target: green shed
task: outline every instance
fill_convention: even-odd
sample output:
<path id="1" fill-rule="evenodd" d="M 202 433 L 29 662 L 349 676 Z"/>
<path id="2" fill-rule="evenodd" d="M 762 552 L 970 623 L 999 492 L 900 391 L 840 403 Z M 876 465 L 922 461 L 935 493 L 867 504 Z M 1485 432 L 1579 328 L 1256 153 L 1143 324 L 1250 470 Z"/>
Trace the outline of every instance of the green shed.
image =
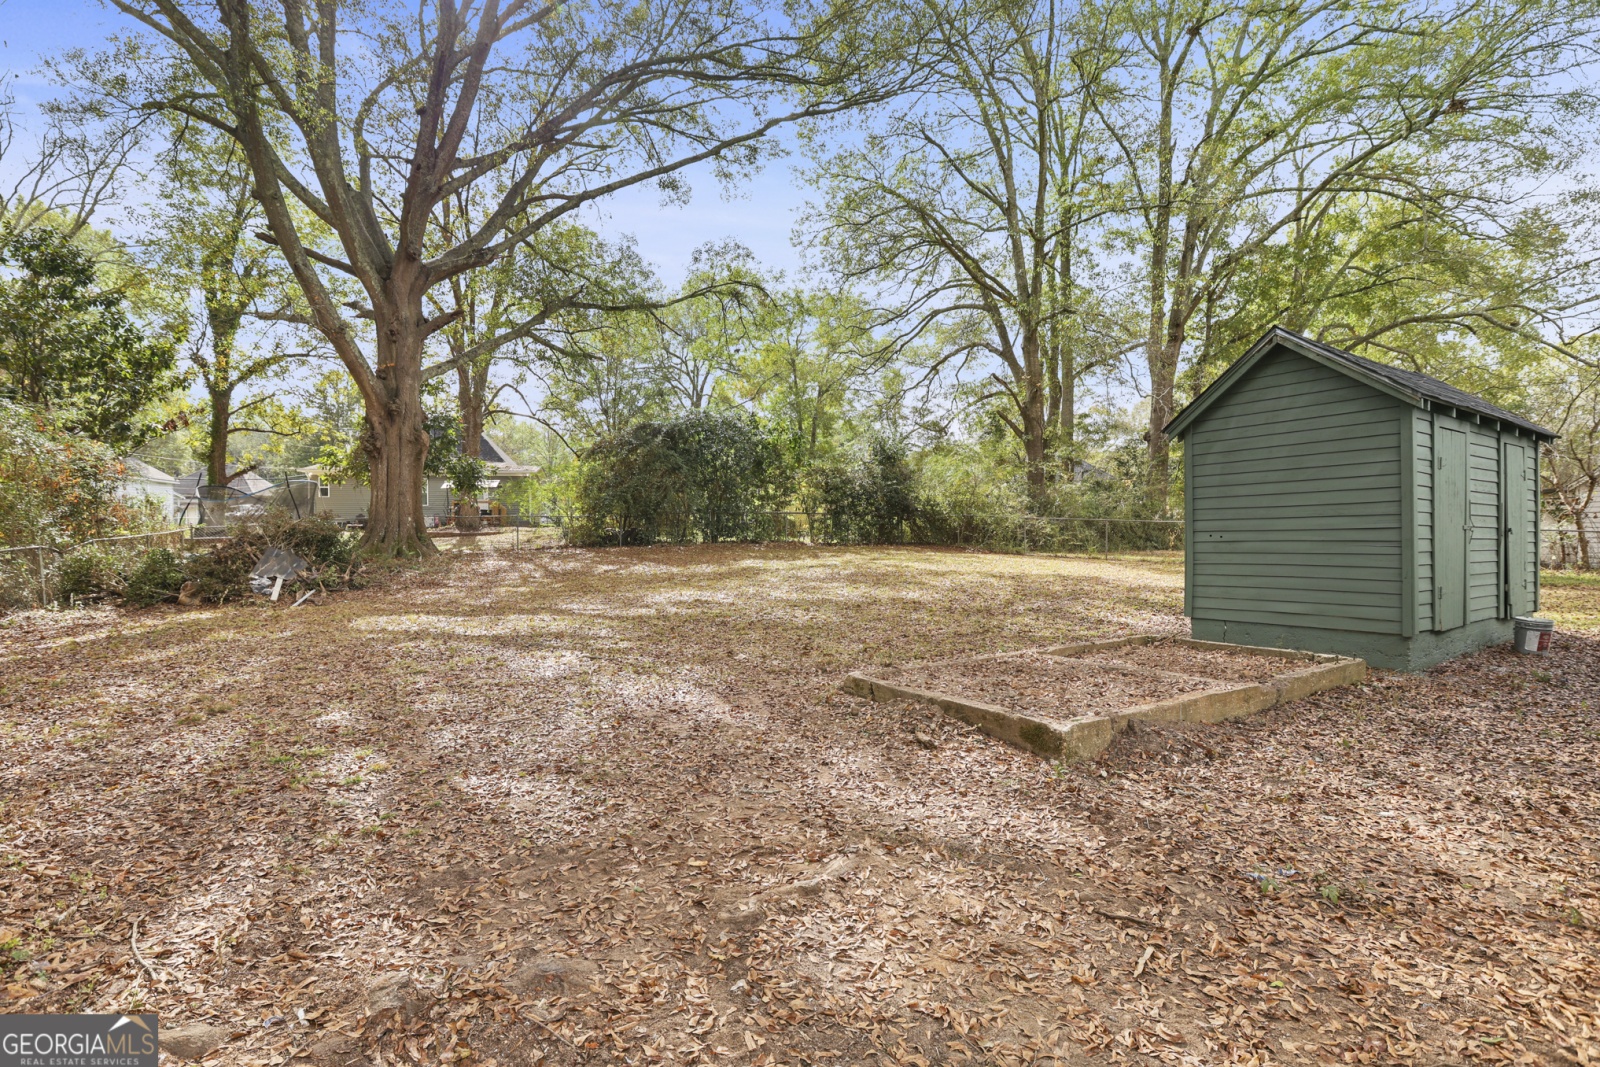
<path id="1" fill-rule="evenodd" d="M 1480 647 L 1512 639 L 1513 617 L 1537 611 L 1539 600 L 1539 446 L 1555 437 L 1550 431 L 1428 376 L 1387 366 L 1275 327 L 1167 425 L 1168 433 L 1184 441 L 1186 551 L 1185 606 L 1195 638 L 1359 656 L 1381 668 L 1417 670 Z"/>

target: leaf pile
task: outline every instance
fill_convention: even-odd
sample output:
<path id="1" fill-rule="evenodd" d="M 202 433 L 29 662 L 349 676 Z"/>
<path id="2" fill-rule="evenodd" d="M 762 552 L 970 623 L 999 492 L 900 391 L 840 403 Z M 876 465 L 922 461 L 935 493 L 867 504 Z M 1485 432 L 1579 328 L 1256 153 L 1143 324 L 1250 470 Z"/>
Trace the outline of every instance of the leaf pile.
<path id="1" fill-rule="evenodd" d="M 207 1063 L 1049 1064 L 1592 1063 L 1600 1059 L 1600 856 L 1600 648 L 1591 634 L 1562 632 L 1545 660 L 1490 649 L 1421 676 L 1385 675 L 1229 726 L 1140 729 L 1092 765 L 1058 767 L 992 741 L 920 705 L 872 705 L 835 692 L 843 672 L 1140 632 L 1181 633 L 1181 565 L 886 549 L 726 547 L 452 553 L 436 564 L 310 610 L 95 611 L 19 616 L 0 626 L 0 722 L 5 730 L 0 987 L 7 1011 L 156 1010 L 165 1027 L 209 1022 L 226 1035 Z M 1569 616 L 1593 613 L 1600 591 L 1567 590 Z"/>

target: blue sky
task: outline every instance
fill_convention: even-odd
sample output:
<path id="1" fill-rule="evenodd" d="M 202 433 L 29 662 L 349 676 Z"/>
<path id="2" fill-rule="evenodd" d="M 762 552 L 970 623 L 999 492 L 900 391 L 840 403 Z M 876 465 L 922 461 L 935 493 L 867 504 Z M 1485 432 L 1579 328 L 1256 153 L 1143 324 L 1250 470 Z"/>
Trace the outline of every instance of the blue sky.
<path id="1" fill-rule="evenodd" d="M 708 242 L 734 238 L 748 246 L 765 268 L 796 272 L 800 258 L 789 242 L 796 212 L 806 197 L 792 176 L 793 157 L 773 161 L 732 197 L 726 197 L 707 166 L 687 172 L 694 195 L 686 206 L 663 206 L 654 189 L 642 188 L 611 198 L 589 222 L 608 234 L 633 234 L 644 257 L 656 266 L 664 282 L 670 285 L 681 279 L 694 250 Z M 41 57 L 73 47 L 92 47 L 131 24 L 116 12 L 91 0 L 0 0 L 0 67 L 22 107 L 21 122 L 26 123 L 32 108 L 56 91 L 36 73 Z"/>

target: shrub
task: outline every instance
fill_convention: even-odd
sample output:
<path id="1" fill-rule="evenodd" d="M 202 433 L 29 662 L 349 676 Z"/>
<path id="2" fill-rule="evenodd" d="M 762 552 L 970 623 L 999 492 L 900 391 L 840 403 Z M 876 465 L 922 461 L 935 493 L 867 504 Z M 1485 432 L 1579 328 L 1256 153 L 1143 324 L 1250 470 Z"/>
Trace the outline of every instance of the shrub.
<path id="1" fill-rule="evenodd" d="M 110 450 L 92 441 L 62 433 L 42 411 L 0 399 L 0 545 L 68 545 L 113 532 L 128 518 L 128 508 L 115 498 L 121 466 Z"/>
<path id="2" fill-rule="evenodd" d="M 123 573 L 126 558 L 123 553 L 103 545 L 89 545 L 72 552 L 63 558 L 57 571 L 56 592 L 60 598 L 86 600 L 122 595 L 125 588 Z"/>
<path id="3" fill-rule="evenodd" d="M 838 543 L 886 544 L 943 540 L 944 523 L 936 508 L 926 500 L 904 449 L 881 439 L 873 439 L 860 457 L 818 464 L 809 471 L 803 498 L 809 511 L 818 516 L 812 528 L 818 539 Z"/>
<path id="4" fill-rule="evenodd" d="M 147 553 L 127 577 L 123 593 L 124 599 L 135 606 L 148 606 L 176 597 L 185 580 L 185 574 L 178 558 L 170 549 L 156 548 Z"/>
<path id="5" fill-rule="evenodd" d="M 577 518 L 570 535 L 575 542 L 645 544 L 661 540 L 688 541 L 760 540 L 771 535 L 772 513 L 788 496 L 792 480 L 780 450 L 750 417 L 735 415 L 697 413 L 664 422 L 647 422 L 597 444 L 585 456 L 577 487 Z"/>

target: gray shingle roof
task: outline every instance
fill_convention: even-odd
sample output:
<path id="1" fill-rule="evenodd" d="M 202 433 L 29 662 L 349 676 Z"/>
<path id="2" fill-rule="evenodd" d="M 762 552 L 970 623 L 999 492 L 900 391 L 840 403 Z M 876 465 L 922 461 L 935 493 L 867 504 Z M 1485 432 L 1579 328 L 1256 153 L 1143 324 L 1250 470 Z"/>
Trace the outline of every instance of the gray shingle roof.
<path id="1" fill-rule="evenodd" d="M 1552 431 L 1431 376 L 1374 361 L 1279 327 L 1274 327 L 1273 332 L 1286 335 L 1299 345 L 1311 347 L 1330 359 L 1384 380 L 1397 387 L 1442 404 L 1496 419 L 1548 437 L 1556 436 Z"/>
<path id="2" fill-rule="evenodd" d="M 1278 343 L 1350 374 L 1406 395 L 1421 407 L 1424 401 L 1491 418 L 1548 439 L 1558 436 L 1552 431 L 1431 376 L 1377 362 L 1302 335 L 1276 325 L 1261 337 L 1240 360 L 1241 364 L 1251 361 Z M 1169 422 L 1169 431 L 1174 424 L 1187 423 L 1186 413 L 1204 408 L 1216 395 L 1226 391 L 1238 379 L 1236 374 L 1226 373 Z"/>

